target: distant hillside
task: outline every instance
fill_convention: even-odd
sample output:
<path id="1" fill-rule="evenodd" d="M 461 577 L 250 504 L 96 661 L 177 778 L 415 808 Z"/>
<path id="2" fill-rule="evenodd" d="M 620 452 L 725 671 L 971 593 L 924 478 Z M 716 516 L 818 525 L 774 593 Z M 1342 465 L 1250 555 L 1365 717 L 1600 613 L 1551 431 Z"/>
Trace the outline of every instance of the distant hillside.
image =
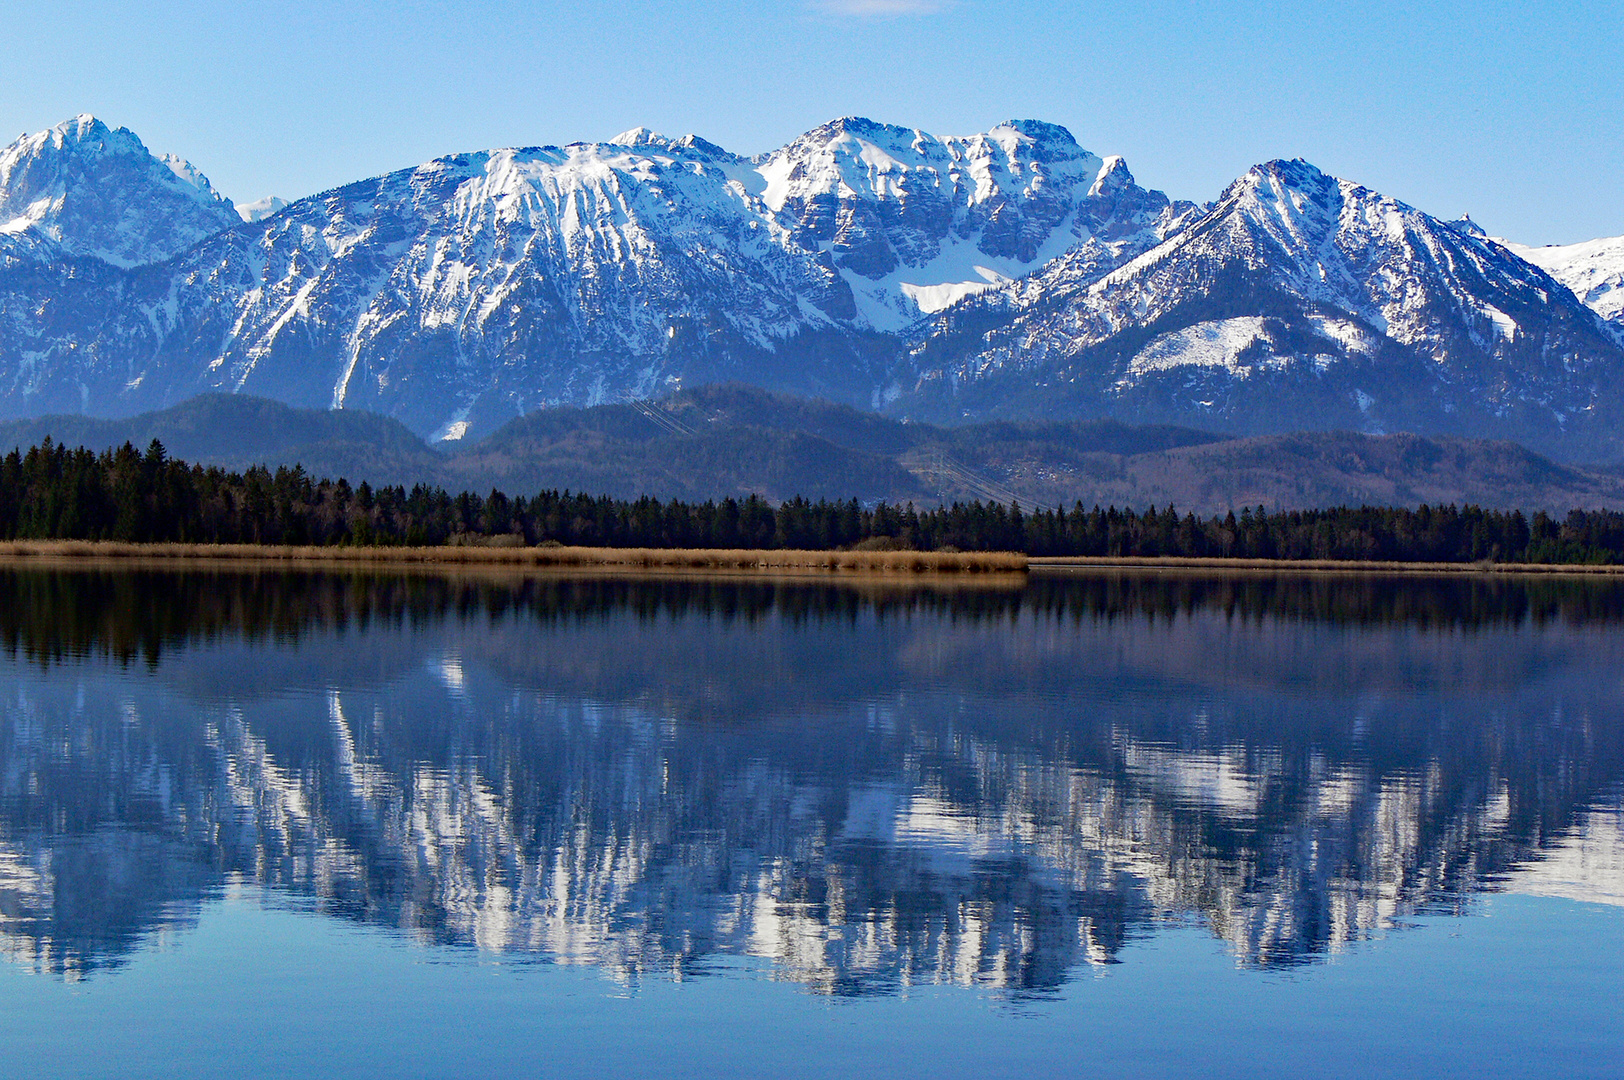
<path id="1" fill-rule="evenodd" d="M 1113 421 L 979 424 L 952 428 L 901 422 L 842 406 L 735 385 L 684 391 L 660 402 L 544 411 L 516 420 L 450 458 L 446 467 L 462 486 L 524 491 L 556 485 L 615 494 L 690 498 L 758 492 L 774 500 L 795 495 L 933 504 L 941 500 L 1016 499 L 1028 507 L 1075 503 L 1144 507 L 1153 504 L 1212 514 L 1261 504 L 1273 508 L 1468 502 L 1494 507 L 1568 509 L 1624 506 L 1624 478 L 1606 471 L 1560 465 L 1513 443 L 1471 439 L 1317 432 L 1235 439 L 1179 427 L 1127 425 Z"/>
<path id="2" fill-rule="evenodd" d="M 444 458 L 397 421 L 373 413 L 301 409 L 246 395 L 206 394 L 164 410 L 113 421 L 69 414 L 0 422 L 0 451 L 36 445 L 48 436 L 58 442 L 100 450 L 130 442 L 142 449 L 156 437 L 173 457 L 239 471 L 254 465 L 302 464 L 306 470 L 319 475 L 365 478 L 375 483 L 410 483 L 439 480 Z"/>
<path id="3" fill-rule="evenodd" d="M 1467 439 L 1315 432 L 1224 441 L 1135 456 L 1087 455 L 1072 469 L 1060 470 L 1048 463 L 1030 460 L 1007 462 L 1011 485 L 1042 506 L 1083 494 L 1083 501 L 1134 507 L 1172 504 L 1199 513 L 1216 513 L 1261 505 L 1274 509 L 1300 509 L 1347 505 L 1404 506 L 1446 503 L 1508 509 L 1595 509 L 1624 507 L 1624 477 L 1558 464 L 1513 443 Z"/>
<path id="4" fill-rule="evenodd" d="M 419 482 L 459 490 L 531 493 L 546 489 L 695 500 L 759 493 L 773 502 L 794 496 L 933 505 L 941 501 L 1018 500 L 1025 506 L 1085 505 L 1166 506 L 1207 514 L 1260 505 L 1285 509 L 1367 504 L 1472 503 L 1490 507 L 1557 510 L 1624 507 L 1624 474 L 1557 464 L 1513 443 L 1468 439 L 1316 432 L 1234 439 L 1180 427 L 1127 425 L 1113 421 L 982 424 L 951 428 L 901 422 L 852 408 L 739 386 L 712 386 L 680 393 L 662 401 L 544 410 L 513 420 L 482 441 L 441 453 L 392 419 L 362 412 L 299 409 L 245 396 L 207 395 L 159 412 L 116 421 L 64 416 L 0 423 L 0 451 L 52 439 L 99 450 L 129 441 L 141 448 L 157 437 L 175 457 L 239 470 L 253 464 L 301 464 L 313 474 L 408 486 Z"/>
<path id="5" fill-rule="evenodd" d="M 961 499 L 1031 500 L 1037 488 L 1011 488 L 1006 479 L 1022 468 L 1034 474 L 1071 468 L 1092 455 L 1122 456 L 1221 442 L 1222 436 L 1171 426 L 1134 427 L 1111 421 L 1060 423 L 1000 423 L 948 428 L 902 422 L 841 405 L 777 394 L 739 384 L 687 390 L 660 401 L 541 411 L 508 423 L 483 441 L 455 453 L 446 466 L 468 486 L 491 484 L 517 491 L 553 485 L 616 494 L 692 498 L 759 493 L 775 500 L 795 496 L 926 502 Z"/>

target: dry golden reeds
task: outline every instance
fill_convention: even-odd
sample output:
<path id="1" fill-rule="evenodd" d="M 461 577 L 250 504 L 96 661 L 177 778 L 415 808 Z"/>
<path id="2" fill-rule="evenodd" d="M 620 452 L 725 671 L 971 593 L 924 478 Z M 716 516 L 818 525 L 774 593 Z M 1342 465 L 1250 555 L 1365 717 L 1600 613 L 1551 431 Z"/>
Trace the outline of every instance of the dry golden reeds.
<path id="1" fill-rule="evenodd" d="M 1027 569 L 1028 557 L 1017 553 L 664 549 L 639 548 L 446 546 L 442 547 L 336 547 L 223 544 L 141 543 L 25 540 L 0 543 L 0 558 L 225 561 L 367 565 L 425 565 L 557 568 L 804 573 L 831 572 L 938 574 L 1020 573 Z"/>

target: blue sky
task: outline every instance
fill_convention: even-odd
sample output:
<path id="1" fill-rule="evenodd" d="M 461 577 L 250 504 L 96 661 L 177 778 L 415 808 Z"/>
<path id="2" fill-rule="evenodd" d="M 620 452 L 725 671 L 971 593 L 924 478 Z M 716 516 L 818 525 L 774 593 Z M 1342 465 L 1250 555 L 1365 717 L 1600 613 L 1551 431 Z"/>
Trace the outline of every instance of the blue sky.
<path id="1" fill-rule="evenodd" d="M 1254 162 L 1295 156 L 1445 217 L 1469 212 L 1489 230 L 1526 243 L 1556 243 L 1624 232 L 1624 1 L 1550 4 L 1476 3 L 1028 3 L 1021 0 L 826 0 L 578 3 L 411 0 L 126 3 L 109 0 L 5 0 L 0 24 L 7 51 L 0 87 L 0 133 L 34 132 L 85 110 L 136 131 L 153 150 L 186 156 L 232 198 L 294 197 L 459 150 L 602 139 L 640 123 L 674 135 L 691 131 L 743 154 L 765 151 L 834 116 L 856 114 L 945 134 L 976 132 L 1015 116 L 1065 124 L 1090 151 L 1124 154 L 1138 181 L 1180 197 L 1207 201 Z"/>

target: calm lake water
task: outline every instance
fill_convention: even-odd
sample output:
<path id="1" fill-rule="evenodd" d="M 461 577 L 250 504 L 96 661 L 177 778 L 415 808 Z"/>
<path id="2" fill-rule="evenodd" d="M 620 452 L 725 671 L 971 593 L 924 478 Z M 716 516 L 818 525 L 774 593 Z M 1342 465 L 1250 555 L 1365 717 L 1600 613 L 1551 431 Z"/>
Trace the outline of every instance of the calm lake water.
<path id="1" fill-rule="evenodd" d="M 963 588 L 672 580 L 15 570 L 0 574 L 0 1076 L 454 1077 L 501 1069 L 508 1076 L 1077 1076 L 1613 1076 L 1624 1066 L 1624 587 L 1609 580 L 1044 574 L 1010 587 Z"/>

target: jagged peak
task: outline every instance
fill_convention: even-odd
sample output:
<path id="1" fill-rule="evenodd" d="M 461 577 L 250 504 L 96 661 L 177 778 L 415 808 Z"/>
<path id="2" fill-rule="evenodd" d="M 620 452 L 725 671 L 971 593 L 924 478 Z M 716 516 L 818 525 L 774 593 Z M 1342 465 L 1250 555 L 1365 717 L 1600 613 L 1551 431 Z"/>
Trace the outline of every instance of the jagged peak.
<path id="1" fill-rule="evenodd" d="M 1012 131 L 1035 142 L 1044 143 L 1057 143 L 1075 147 L 1077 143 L 1072 133 L 1064 126 L 1045 121 L 1033 119 L 1012 119 L 997 125 L 985 134 L 992 135 L 1005 130 Z"/>
<path id="2" fill-rule="evenodd" d="M 47 154 L 50 150 L 77 157 L 92 158 L 110 155 L 152 158 L 188 187 L 213 201 L 229 205 L 231 201 L 215 190 L 206 176 L 190 162 L 174 154 L 154 154 L 135 133 L 124 127 L 112 127 L 88 111 L 64 121 L 42 132 L 22 136 L 1 154 L 11 162 Z"/>
<path id="3" fill-rule="evenodd" d="M 676 145 L 686 149 L 717 157 L 735 157 L 732 153 L 720 146 L 689 132 L 676 141 Z"/>
<path id="4" fill-rule="evenodd" d="M 792 143 L 828 143 L 846 136 L 853 136 L 876 142 L 904 143 L 916 147 L 923 142 L 963 143 L 983 139 L 998 140 L 1000 136 L 1012 135 L 1020 140 L 1034 144 L 1059 145 L 1075 150 L 1079 149 L 1070 131 L 1061 125 L 1033 119 L 1011 119 L 997 124 L 985 131 L 966 135 L 936 136 L 921 129 L 884 123 L 852 114 L 829 121 L 811 130 Z"/>
<path id="5" fill-rule="evenodd" d="M 249 203 L 237 205 L 236 209 L 240 217 L 247 222 L 261 221 L 278 213 L 289 205 L 288 201 L 276 196 L 268 196 Z"/>
<path id="6" fill-rule="evenodd" d="M 939 136 L 919 129 L 881 123 L 861 116 L 847 116 L 830 121 L 806 133 L 779 150 L 753 158 L 758 165 L 778 157 L 801 158 L 811 154 L 839 158 L 864 156 L 860 144 L 870 144 L 900 162 L 960 157 L 1005 159 L 1011 166 L 1028 161 L 1048 165 L 1080 163 L 1087 169 L 1098 169 L 1101 159 L 1079 146 L 1067 128 L 1042 121 L 1026 119 L 1009 120 L 976 134 Z"/>
<path id="7" fill-rule="evenodd" d="M 807 132 L 790 143 L 791 147 L 799 145 L 826 145 L 850 136 L 873 142 L 890 142 L 894 145 L 903 143 L 914 144 L 922 137 L 929 138 L 917 129 L 881 123 L 861 116 L 844 116 L 827 122 Z"/>
<path id="8" fill-rule="evenodd" d="M 87 112 L 79 114 L 52 127 L 50 132 L 64 138 L 82 138 L 95 136 L 113 130 L 106 124 L 93 114 Z M 126 131 L 129 129 L 117 129 Z"/>
<path id="9" fill-rule="evenodd" d="M 19 144 L 28 143 L 37 152 L 49 147 L 59 150 L 70 150 L 86 154 L 149 154 L 148 148 L 129 128 L 110 126 L 91 113 L 82 113 L 33 136 L 24 136 L 17 140 Z"/>
<path id="10" fill-rule="evenodd" d="M 116 266 L 130 266 L 167 259 L 211 234 L 230 227 L 238 222 L 232 202 L 216 191 L 201 171 L 175 154 L 156 155 L 129 129 L 111 127 L 90 113 L 83 113 L 44 131 L 24 136 L 0 152 L 0 219 L 8 219 L 8 230 L 36 232 L 70 255 L 95 257 Z"/>
<path id="11" fill-rule="evenodd" d="M 681 153 L 708 159 L 731 159 L 736 156 L 721 147 L 691 133 L 675 138 L 668 137 L 647 127 L 639 126 L 620 133 L 608 141 L 607 145 L 644 149 L 649 148 Z"/>
<path id="12" fill-rule="evenodd" d="M 1282 208 L 1288 216 L 1299 216 L 1311 204 L 1326 212 L 1340 200 L 1344 183 L 1303 159 L 1273 159 L 1254 166 L 1228 186 L 1218 200 L 1218 207 L 1247 212 L 1249 207 L 1270 206 Z M 1364 191 L 1355 185 L 1346 185 L 1351 192 Z"/>
<path id="13" fill-rule="evenodd" d="M 1448 223 L 1397 199 L 1361 185 L 1324 172 L 1304 159 L 1274 160 L 1255 166 L 1231 185 L 1220 199 L 1220 204 L 1243 208 L 1247 205 L 1272 203 L 1290 216 L 1300 217 L 1314 205 L 1322 216 L 1343 205 L 1360 205 L 1369 213 L 1377 209 L 1404 218 L 1409 227 L 1422 229 L 1434 235 L 1480 243 L 1489 240 L 1487 234 L 1467 218 Z"/>
<path id="14" fill-rule="evenodd" d="M 231 201 L 215 189 L 207 177 L 191 163 L 177 155 L 167 153 L 158 157 L 159 161 L 169 169 L 171 173 L 183 182 L 209 198 L 231 206 Z"/>
<path id="15" fill-rule="evenodd" d="M 671 144 L 672 140 L 648 127 L 644 126 L 638 126 L 617 134 L 608 140 L 609 144 L 634 147 L 643 146 L 667 146 Z"/>
<path id="16" fill-rule="evenodd" d="M 1241 179 L 1242 184 L 1247 181 L 1278 183 L 1297 188 L 1319 187 L 1328 183 L 1335 184 L 1336 179 L 1302 158 L 1275 159 L 1253 166 Z"/>
<path id="17" fill-rule="evenodd" d="M 1134 185 L 1135 181 L 1123 157 L 1119 155 L 1109 155 L 1102 159 L 1100 171 L 1088 193 L 1091 198 L 1125 189 Z"/>
<path id="18" fill-rule="evenodd" d="M 815 129 L 813 133 L 828 131 L 832 133 L 875 131 L 913 131 L 898 125 L 885 124 L 866 117 L 854 115 L 848 115 L 831 120 Z"/>

